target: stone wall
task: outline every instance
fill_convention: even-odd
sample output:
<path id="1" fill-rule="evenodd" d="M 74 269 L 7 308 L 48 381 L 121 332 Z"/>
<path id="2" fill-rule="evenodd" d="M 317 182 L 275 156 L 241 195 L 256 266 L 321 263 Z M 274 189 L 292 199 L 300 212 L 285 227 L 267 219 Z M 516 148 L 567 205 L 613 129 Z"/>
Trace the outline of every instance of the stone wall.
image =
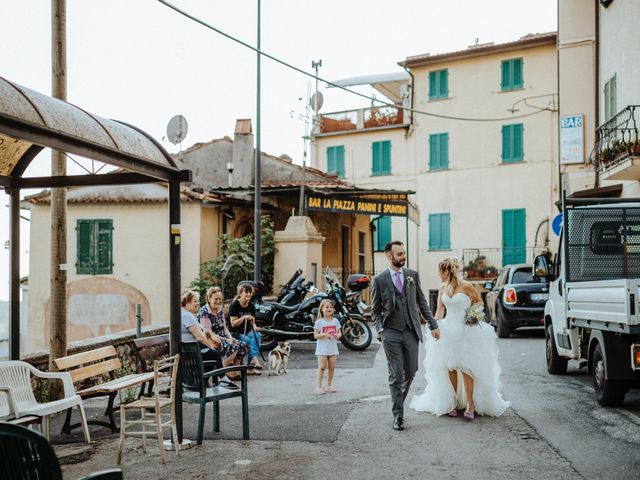
<path id="1" fill-rule="evenodd" d="M 132 341 L 136 336 L 135 329 L 99 337 L 73 342 L 68 345 L 67 356 L 108 346 L 114 346 L 122 363 L 121 374 L 136 373 L 140 367 L 136 349 Z M 39 370 L 48 372 L 49 352 L 48 348 L 23 356 L 22 360 L 29 363 Z M 169 325 L 153 325 L 142 328 L 142 337 L 145 337 L 169 333 Z M 33 387 L 36 398 L 40 401 L 46 401 L 48 397 L 48 382 L 34 381 Z M 86 388 L 97 382 L 96 380 L 89 379 L 81 387 Z"/>

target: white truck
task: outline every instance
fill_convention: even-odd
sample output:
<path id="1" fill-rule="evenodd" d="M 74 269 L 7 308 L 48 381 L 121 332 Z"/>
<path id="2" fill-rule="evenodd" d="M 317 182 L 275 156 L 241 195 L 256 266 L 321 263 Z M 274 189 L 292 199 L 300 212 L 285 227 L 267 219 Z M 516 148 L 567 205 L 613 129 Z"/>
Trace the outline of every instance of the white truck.
<path id="1" fill-rule="evenodd" d="M 544 320 L 546 335 L 546 361 L 549 374 L 565 374 L 569 360 L 577 360 L 579 369 L 586 367 L 592 378 L 597 401 L 604 406 L 621 405 L 629 388 L 640 388 L 640 199 L 562 199 L 563 224 L 559 249 L 552 264 L 545 255 L 536 257 L 533 268 L 534 277 L 550 279 L 549 298 L 545 305 Z"/>

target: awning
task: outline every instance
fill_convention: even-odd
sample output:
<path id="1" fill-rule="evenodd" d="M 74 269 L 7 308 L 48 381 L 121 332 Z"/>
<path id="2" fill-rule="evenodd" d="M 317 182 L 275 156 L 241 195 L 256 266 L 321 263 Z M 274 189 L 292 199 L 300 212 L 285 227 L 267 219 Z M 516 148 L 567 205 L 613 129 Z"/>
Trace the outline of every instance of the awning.
<path id="1" fill-rule="evenodd" d="M 346 87 L 362 85 L 370 85 L 375 89 L 391 100 L 395 103 L 399 103 L 403 100 L 402 91 L 402 86 L 409 84 L 410 76 L 406 71 L 396 72 L 384 74 L 375 74 L 348 78 L 340 80 L 332 81 L 334 85 Z M 329 88 L 333 87 L 329 84 Z"/>

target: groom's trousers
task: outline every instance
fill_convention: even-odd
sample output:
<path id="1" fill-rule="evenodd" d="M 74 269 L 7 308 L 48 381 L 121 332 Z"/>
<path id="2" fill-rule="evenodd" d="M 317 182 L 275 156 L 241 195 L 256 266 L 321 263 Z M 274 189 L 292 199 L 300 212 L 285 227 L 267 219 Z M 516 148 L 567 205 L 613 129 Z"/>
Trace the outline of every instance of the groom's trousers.
<path id="1" fill-rule="evenodd" d="M 419 340 L 413 329 L 407 328 L 402 331 L 394 330 L 396 329 L 385 328 L 383 334 L 383 347 L 387 356 L 389 376 L 389 382 L 392 404 L 392 410 L 394 417 L 403 416 L 404 404 L 405 400 L 414 377 L 418 369 Z"/>

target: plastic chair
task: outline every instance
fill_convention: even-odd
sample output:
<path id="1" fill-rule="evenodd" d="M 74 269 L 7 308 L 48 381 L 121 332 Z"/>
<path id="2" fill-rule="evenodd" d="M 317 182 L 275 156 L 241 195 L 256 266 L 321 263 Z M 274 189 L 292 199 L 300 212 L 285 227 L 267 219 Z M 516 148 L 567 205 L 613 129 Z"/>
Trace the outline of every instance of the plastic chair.
<path id="1" fill-rule="evenodd" d="M 50 431 L 49 418 L 51 414 L 63 411 L 77 406 L 80 412 L 83 430 L 86 441 L 90 443 L 90 436 L 83 406 L 82 399 L 76 394 L 70 373 L 60 372 L 42 372 L 26 362 L 20 361 L 5 361 L 0 363 L 0 386 L 8 387 L 9 405 L 12 405 L 13 413 L 16 417 L 31 415 L 41 416 L 43 420 L 42 427 L 44 436 L 48 439 Z M 41 378 L 61 380 L 64 388 L 64 398 L 50 402 L 38 403 L 32 391 L 31 375 Z"/>
<path id="2" fill-rule="evenodd" d="M 206 403 L 213 403 L 214 419 L 214 432 L 220 432 L 220 415 L 219 400 L 240 396 L 242 397 L 242 413 L 243 439 L 248 440 L 250 436 L 249 431 L 249 420 L 247 386 L 247 365 L 239 365 L 220 368 L 205 372 L 204 369 L 206 362 L 202 360 L 201 348 L 198 343 L 182 343 L 182 383 L 183 391 L 182 398 L 183 402 L 199 404 L 199 414 L 197 438 L 197 445 L 202 444 L 206 407 Z M 218 380 L 227 373 L 235 371 L 241 372 L 241 389 L 233 390 L 218 385 Z M 210 378 L 214 386 L 209 387 Z M 218 362 L 218 366 L 222 364 L 222 358 Z"/>
<path id="3" fill-rule="evenodd" d="M 63 480 L 60 465 L 52 447 L 46 439 L 38 433 L 21 426 L 0 422 L 0 478 L 15 480 Z M 93 473 L 80 480 L 123 480 L 122 470 L 118 469 L 111 469 Z"/>

